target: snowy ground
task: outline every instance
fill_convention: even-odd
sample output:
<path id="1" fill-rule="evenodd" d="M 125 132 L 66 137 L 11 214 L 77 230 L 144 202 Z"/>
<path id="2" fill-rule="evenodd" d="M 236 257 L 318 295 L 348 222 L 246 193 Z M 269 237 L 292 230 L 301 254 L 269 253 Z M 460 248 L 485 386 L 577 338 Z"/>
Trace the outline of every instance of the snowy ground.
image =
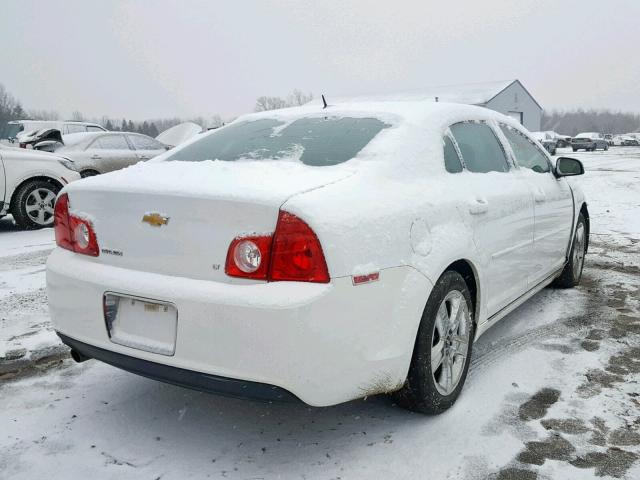
<path id="1" fill-rule="evenodd" d="M 61 366 L 0 382 L 0 478 L 142 478 L 153 479 L 214 478 L 257 479 L 265 478 L 344 479 L 362 478 L 499 479 L 541 479 L 640 478 L 640 170 L 640 148 L 614 148 L 606 152 L 570 154 L 583 160 L 588 174 L 573 181 L 581 184 L 589 197 L 593 234 L 582 285 L 574 290 L 545 289 L 483 336 L 474 348 L 474 360 L 463 394 L 453 409 L 437 417 L 423 417 L 395 407 L 389 398 L 378 397 L 323 409 L 287 404 L 268 404 L 217 397 L 151 381 L 93 361 L 78 365 L 66 360 Z M 16 232 L 7 219 L 0 221 L 0 357 L 6 353 L 39 359 L 42 351 L 58 344 L 48 325 L 44 284 L 44 261 L 53 244 L 52 231 Z"/>

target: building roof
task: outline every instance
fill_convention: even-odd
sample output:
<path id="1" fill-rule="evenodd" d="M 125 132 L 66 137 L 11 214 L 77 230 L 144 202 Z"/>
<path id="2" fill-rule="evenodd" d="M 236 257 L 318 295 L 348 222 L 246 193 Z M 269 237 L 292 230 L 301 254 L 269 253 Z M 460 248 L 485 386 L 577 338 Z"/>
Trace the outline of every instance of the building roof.
<path id="1" fill-rule="evenodd" d="M 540 105 L 522 84 L 519 80 L 515 79 L 509 80 L 464 84 L 427 87 L 416 91 L 398 94 L 357 97 L 354 99 L 379 100 L 385 100 L 389 101 L 410 99 L 415 101 L 426 100 L 435 101 L 436 96 L 439 102 L 456 103 L 484 106 L 502 92 L 514 83 L 518 83 L 527 93 L 541 110 L 542 108 Z"/>

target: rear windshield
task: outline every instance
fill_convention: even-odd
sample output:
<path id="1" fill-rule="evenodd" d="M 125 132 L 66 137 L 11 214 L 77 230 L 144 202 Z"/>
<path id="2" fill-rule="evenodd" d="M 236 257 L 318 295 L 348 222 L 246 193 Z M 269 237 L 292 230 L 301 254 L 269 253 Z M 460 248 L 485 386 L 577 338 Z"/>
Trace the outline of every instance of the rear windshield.
<path id="1" fill-rule="evenodd" d="M 166 160 L 189 161 L 218 160 L 226 161 L 249 160 L 283 160 L 298 161 L 311 166 L 328 166 L 342 163 L 354 157 L 383 129 L 390 126 L 375 118 L 324 117 L 320 118 L 301 118 L 289 123 L 274 119 L 263 119 L 232 124 L 196 142 L 181 149 Z"/>

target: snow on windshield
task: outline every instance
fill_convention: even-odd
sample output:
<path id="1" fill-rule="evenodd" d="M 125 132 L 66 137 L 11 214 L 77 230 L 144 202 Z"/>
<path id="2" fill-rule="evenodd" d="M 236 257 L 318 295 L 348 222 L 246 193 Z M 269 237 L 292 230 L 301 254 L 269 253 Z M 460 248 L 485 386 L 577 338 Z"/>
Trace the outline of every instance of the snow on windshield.
<path id="1" fill-rule="evenodd" d="M 227 161 L 256 160 L 274 160 L 295 161 L 312 166 L 326 166 L 340 164 L 353 158 L 382 130 L 391 126 L 379 119 L 370 117 L 361 118 L 347 117 L 302 117 L 289 122 L 280 119 L 266 118 L 232 124 L 179 150 L 166 160 L 191 161 L 218 160 Z"/>

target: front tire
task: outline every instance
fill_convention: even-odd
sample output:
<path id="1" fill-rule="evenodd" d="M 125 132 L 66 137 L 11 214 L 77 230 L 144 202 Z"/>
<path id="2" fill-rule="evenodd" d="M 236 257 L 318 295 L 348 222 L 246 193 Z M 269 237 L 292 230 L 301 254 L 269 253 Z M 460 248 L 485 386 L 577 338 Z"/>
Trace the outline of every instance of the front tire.
<path id="1" fill-rule="evenodd" d="M 12 213 L 15 221 L 18 226 L 25 229 L 37 229 L 53 226 L 54 206 L 59 187 L 53 184 L 44 180 L 33 180 L 24 184 L 16 191 L 12 207 Z"/>
<path id="2" fill-rule="evenodd" d="M 584 216 L 580 213 L 577 222 L 571 249 L 569 260 L 566 264 L 561 274 L 555 281 L 555 285 L 562 288 L 572 288 L 578 285 L 581 279 L 584 263 L 584 258 L 586 254 L 588 245 L 588 233 Z"/>
<path id="3" fill-rule="evenodd" d="M 465 281 L 459 273 L 447 270 L 440 278 L 431 292 L 420 323 L 407 379 L 404 386 L 396 395 L 399 405 L 413 411 L 426 414 L 439 414 L 451 407 L 459 396 L 464 384 L 468 371 L 474 335 L 473 306 L 470 293 Z"/>

